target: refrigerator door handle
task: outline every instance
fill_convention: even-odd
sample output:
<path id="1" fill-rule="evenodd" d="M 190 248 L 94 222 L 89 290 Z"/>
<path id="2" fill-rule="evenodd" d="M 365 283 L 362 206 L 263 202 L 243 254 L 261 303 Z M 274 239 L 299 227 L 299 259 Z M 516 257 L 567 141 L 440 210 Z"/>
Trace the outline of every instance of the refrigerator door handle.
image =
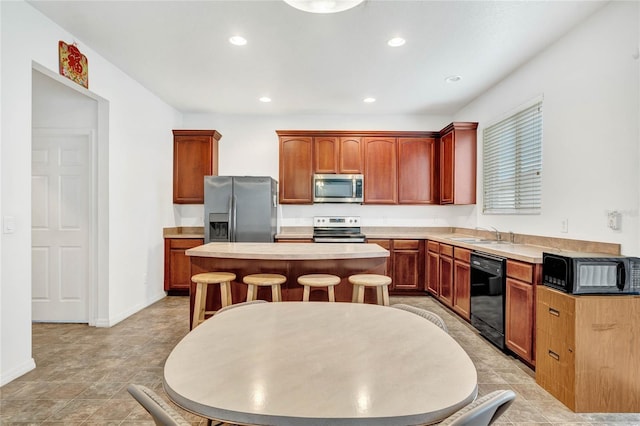
<path id="1" fill-rule="evenodd" d="M 231 198 L 232 201 L 231 204 L 232 223 L 231 228 L 231 242 L 236 242 L 236 236 L 237 232 L 236 228 L 237 208 L 237 198 L 234 194 Z"/>

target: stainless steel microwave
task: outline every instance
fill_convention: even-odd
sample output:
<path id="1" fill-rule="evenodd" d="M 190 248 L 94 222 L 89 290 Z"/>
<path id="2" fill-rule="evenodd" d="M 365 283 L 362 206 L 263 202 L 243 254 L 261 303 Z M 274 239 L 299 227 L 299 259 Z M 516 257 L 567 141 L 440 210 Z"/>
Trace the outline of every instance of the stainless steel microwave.
<path id="1" fill-rule="evenodd" d="M 359 174 L 314 174 L 313 179 L 313 199 L 314 203 L 362 203 L 364 199 L 363 194 L 364 189 L 363 184 L 363 175 Z"/>
<path id="2" fill-rule="evenodd" d="M 590 256 L 584 253 L 545 253 L 543 255 L 543 284 L 571 294 L 640 294 L 640 258 L 617 256 Z"/>

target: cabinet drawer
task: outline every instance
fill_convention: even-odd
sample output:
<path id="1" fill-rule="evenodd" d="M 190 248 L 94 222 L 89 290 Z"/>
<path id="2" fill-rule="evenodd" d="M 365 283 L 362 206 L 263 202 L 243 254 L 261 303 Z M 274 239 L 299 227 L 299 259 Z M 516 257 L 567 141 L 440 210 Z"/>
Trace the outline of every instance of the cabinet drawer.
<path id="1" fill-rule="evenodd" d="M 470 262 L 470 255 L 471 251 L 467 249 L 456 247 L 454 247 L 454 258 L 468 263 Z"/>
<path id="2" fill-rule="evenodd" d="M 440 252 L 441 254 L 446 256 L 453 257 L 453 246 L 442 244 L 439 245 L 440 249 Z"/>
<path id="3" fill-rule="evenodd" d="M 418 240 L 394 240 L 393 247 L 394 245 L 394 250 L 417 250 L 419 249 L 420 241 Z"/>
<path id="4" fill-rule="evenodd" d="M 574 299 L 570 297 L 543 288 L 538 294 L 539 295 L 536 316 L 537 327 L 536 327 L 538 343 L 543 351 L 542 356 L 546 356 L 546 350 L 549 349 L 559 354 L 573 350 L 575 339 Z"/>
<path id="5" fill-rule="evenodd" d="M 533 283 L 533 265 L 531 264 L 519 262 L 511 260 L 507 260 L 507 276 L 522 281 L 529 283 Z"/>
<path id="6" fill-rule="evenodd" d="M 170 239 L 170 245 L 171 249 L 188 249 L 196 247 L 204 244 L 204 239 L 198 239 L 180 238 L 178 239 Z"/>
<path id="7" fill-rule="evenodd" d="M 427 250 L 435 253 L 439 253 L 439 248 L 440 246 L 438 242 L 430 241 L 428 241 L 427 244 Z"/>
<path id="8" fill-rule="evenodd" d="M 539 338 L 537 343 L 538 347 L 536 355 L 536 382 L 569 407 L 574 409 L 575 381 L 575 360 L 573 352 L 568 352 L 565 348 L 557 347 L 548 344 L 549 333 L 542 333 Z"/>

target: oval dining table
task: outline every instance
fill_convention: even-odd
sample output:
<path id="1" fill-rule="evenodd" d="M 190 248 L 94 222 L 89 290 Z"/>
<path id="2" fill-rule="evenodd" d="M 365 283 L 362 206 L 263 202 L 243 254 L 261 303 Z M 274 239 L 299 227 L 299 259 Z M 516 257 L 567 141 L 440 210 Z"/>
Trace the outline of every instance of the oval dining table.
<path id="1" fill-rule="evenodd" d="M 164 368 L 164 388 L 171 399 L 186 410 L 207 418 L 242 425 L 420 425 L 438 422 L 473 401 L 477 395 L 477 372 L 469 356 L 451 336 L 429 321 L 415 314 L 395 308 L 369 304 L 316 302 L 279 302 L 238 306 L 215 315 L 187 334 L 170 353 Z"/>

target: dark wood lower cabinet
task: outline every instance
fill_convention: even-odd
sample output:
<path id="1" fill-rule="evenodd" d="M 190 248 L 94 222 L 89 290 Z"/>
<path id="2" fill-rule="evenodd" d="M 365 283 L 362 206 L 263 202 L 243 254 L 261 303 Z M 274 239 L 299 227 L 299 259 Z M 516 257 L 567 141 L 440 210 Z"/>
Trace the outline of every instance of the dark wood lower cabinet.
<path id="1" fill-rule="evenodd" d="M 392 290 L 396 292 L 423 292 L 424 270 L 424 265 L 422 261 L 424 257 L 424 240 L 393 240 L 393 279 Z"/>
<path id="2" fill-rule="evenodd" d="M 389 288 L 390 294 L 423 294 L 424 290 L 424 240 L 408 240 L 370 239 L 366 242 L 377 244 L 390 251 L 390 255 L 387 265 L 387 275 L 392 278 L 392 283 Z"/>
<path id="3" fill-rule="evenodd" d="M 537 285 L 541 284 L 541 264 L 531 264 L 507 259 L 507 272 L 505 302 L 505 343 L 508 348 L 530 365 L 535 365 L 535 295 Z"/>
<path id="4" fill-rule="evenodd" d="M 165 257 L 164 290 L 171 292 L 182 292 L 186 294 L 189 290 L 191 283 L 191 269 L 189 256 L 186 256 L 185 251 L 204 244 L 203 238 L 165 238 L 164 243 Z"/>
<path id="5" fill-rule="evenodd" d="M 468 321 L 470 320 L 470 282 L 471 270 L 469 261 L 471 251 L 466 249 L 455 247 L 454 250 L 454 279 L 453 310 L 459 315 Z"/>
<path id="6" fill-rule="evenodd" d="M 439 276 L 439 243 L 431 241 L 426 241 L 427 248 L 425 266 L 425 271 L 426 279 L 425 288 L 427 292 L 436 297 L 439 296 L 440 281 Z"/>
<path id="7" fill-rule="evenodd" d="M 506 283 L 505 312 L 506 323 L 505 326 L 505 340 L 508 348 L 529 362 L 533 361 L 533 312 L 534 306 L 533 299 L 533 286 L 529 283 L 516 280 L 511 278 L 507 278 Z"/>
<path id="8" fill-rule="evenodd" d="M 453 258 L 453 247 L 449 245 L 440 244 L 439 274 L 440 278 L 440 288 L 439 297 L 440 301 L 449 307 L 453 306 L 454 267 Z"/>

